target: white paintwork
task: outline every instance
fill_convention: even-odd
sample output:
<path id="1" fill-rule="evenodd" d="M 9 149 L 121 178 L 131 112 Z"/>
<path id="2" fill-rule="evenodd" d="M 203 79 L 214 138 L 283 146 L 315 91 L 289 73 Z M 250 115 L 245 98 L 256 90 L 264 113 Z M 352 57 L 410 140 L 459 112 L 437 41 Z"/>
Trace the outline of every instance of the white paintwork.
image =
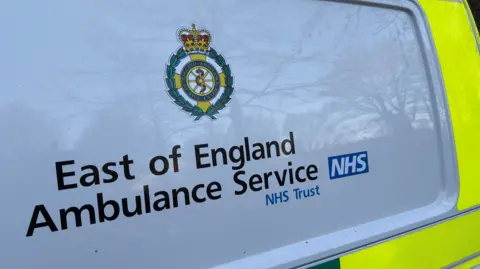
<path id="1" fill-rule="evenodd" d="M 240 0 L 112 1 L 28 1 L 18 0 L 0 2 L 0 30 L 2 37 L 0 56 L 0 161 L 1 167 L 0 192 L 2 218 L 0 264 L 1 268 L 116 268 L 290 268 L 361 246 L 437 220 L 451 214 L 458 190 L 450 138 L 448 117 L 427 29 L 416 6 L 406 1 L 396 3 L 412 13 L 374 6 L 308 0 L 294 1 Z M 213 36 L 212 46 L 225 57 L 233 72 L 235 89 L 232 100 L 214 122 L 205 117 L 197 122 L 179 109 L 165 92 L 165 66 L 170 56 L 181 45 L 176 36 L 177 30 L 192 23 L 209 30 Z M 149 185 L 151 192 L 211 182 L 219 181 L 223 186 L 222 199 L 128 218 L 121 216 L 115 221 L 88 225 L 86 217 L 82 227 L 74 227 L 53 233 L 47 228 L 36 229 L 32 237 L 25 237 L 35 205 L 44 204 L 59 228 L 59 209 L 96 203 L 96 193 L 103 193 L 105 199 L 117 200 L 142 194 L 142 186 Z M 246 135 L 253 141 L 284 140 L 291 130 L 295 135 L 296 155 L 250 162 L 245 167 L 247 175 L 285 169 L 290 160 L 296 166 L 314 164 L 319 168 L 319 179 L 281 188 L 273 184 L 269 190 L 237 196 L 232 193 L 239 188 L 232 179 L 234 172 L 229 166 L 195 170 L 193 145 L 207 143 L 213 148 L 240 145 Z M 81 165 L 120 161 L 126 153 L 134 160 L 135 181 L 121 178 L 114 183 L 62 191 L 57 188 L 55 162 L 75 159 L 77 174 Z M 368 150 L 370 173 L 329 181 L 327 157 Z M 148 171 L 148 160 L 157 155 L 168 155 L 175 144 L 181 145 L 180 172 L 156 177 Z M 317 185 L 321 188 L 320 196 L 271 206 L 265 206 L 265 194 Z"/>

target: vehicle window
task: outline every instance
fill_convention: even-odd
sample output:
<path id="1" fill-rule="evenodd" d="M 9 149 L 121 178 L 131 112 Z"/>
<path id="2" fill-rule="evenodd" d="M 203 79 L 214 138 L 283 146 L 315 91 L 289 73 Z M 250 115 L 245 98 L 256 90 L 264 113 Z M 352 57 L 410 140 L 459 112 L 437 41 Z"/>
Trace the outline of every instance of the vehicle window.
<path id="1" fill-rule="evenodd" d="M 475 21 L 476 23 L 477 29 L 479 29 L 480 31 L 480 0 L 469 0 L 468 2 L 472 13 Z"/>

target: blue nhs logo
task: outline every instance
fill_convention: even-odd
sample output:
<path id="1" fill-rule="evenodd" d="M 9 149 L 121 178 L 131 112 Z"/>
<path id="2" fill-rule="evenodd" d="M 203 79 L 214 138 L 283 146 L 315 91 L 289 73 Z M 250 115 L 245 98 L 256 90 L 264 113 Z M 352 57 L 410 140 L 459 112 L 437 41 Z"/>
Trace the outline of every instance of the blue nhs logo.
<path id="1" fill-rule="evenodd" d="M 368 155 L 366 151 L 360 152 L 342 155 L 334 156 L 328 158 L 329 171 L 330 175 L 329 175 L 331 180 L 360 174 L 367 173 L 369 172 L 368 159 Z"/>

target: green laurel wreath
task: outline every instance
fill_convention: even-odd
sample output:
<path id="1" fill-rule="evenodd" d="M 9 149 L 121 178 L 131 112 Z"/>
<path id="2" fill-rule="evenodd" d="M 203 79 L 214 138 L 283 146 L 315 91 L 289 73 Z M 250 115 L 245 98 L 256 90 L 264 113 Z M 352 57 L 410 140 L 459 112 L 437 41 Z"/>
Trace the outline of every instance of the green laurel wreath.
<path id="1" fill-rule="evenodd" d="M 183 109 L 181 110 L 188 112 L 191 116 L 195 116 L 195 122 L 204 116 L 209 116 L 212 120 L 216 119 L 215 115 L 219 113 L 219 111 L 225 108 L 227 103 L 231 100 L 231 96 L 233 93 L 233 79 L 229 65 L 227 65 L 225 59 L 212 48 L 208 52 L 207 56 L 213 59 L 221 67 L 222 71 L 225 75 L 226 81 L 225 89 L 220 98 L 204 112 L 201 108 L 196 105 L 193 105 L 184 98 L 178 91 L 175 86 L 174 78 L 176 69 L 182 60 L 186 58 L 187 54 L 182 46 L 170 58 L 168 66 L 167 64 L 166 76 L 165 80 L 168 88 L 168 93 L 173 99 L 175 103 Z"/>

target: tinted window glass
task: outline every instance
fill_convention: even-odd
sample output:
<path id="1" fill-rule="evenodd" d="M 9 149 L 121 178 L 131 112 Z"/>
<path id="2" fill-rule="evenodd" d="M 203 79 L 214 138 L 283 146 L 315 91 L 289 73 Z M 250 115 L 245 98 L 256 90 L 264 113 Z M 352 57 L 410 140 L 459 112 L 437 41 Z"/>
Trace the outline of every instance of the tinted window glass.
<path id="1" fill-rule="evenodd" d="M 480 0 L 469 0 L 468 2 L 470 6 L 473 16 L 476 22 L 477 29 L 480 29 Z"/>

